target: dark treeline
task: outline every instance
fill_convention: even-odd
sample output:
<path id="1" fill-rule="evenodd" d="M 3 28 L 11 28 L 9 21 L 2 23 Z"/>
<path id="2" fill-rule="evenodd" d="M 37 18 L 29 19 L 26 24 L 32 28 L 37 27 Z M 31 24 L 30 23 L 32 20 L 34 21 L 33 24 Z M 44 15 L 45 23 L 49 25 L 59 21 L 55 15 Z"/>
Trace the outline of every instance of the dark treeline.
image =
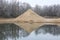
<path id="1" fill-rule="evenodd" d="M 31 7 L 31 5 L 27 3 L 15 2 L 14 1 L 10 3 L 6 1 L 2 0 L 0 0 L 0 17 L 7 18 L 13 18 L 18 16 L 25 12 L 26 10 L 31 9 L 37 13 L 38 14 L 45 17 L 60 17 L 60 5 L 45 6 L 41 7 L 42 6 L 36 5 L 35 7 Z"/>

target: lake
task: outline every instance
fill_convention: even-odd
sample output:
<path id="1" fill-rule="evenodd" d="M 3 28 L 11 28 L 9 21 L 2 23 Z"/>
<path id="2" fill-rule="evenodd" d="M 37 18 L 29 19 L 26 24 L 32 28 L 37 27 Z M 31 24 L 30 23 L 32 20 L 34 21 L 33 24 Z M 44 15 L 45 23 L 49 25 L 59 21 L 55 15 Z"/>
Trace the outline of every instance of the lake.
<path id="1" fill-rule="evenodd" d="M 24 29 L 25 28 L 19 27 L 18 25 L 14 24 L 7 23 L 7 24 L 0 24 L 0 40 L 60 40 L 60 26 L 55 24 L 55 25 L 52 25 L 52 24 L 49 25 L 49 24 L 45 24 L 40 26 L 40 27 L 39 24 L 37 24 L 36 23 L 33 25 L 33 24 L 21 24 L 21 26 L 25 26 L 26 27 L 27 26 L 27 27 L 33 26 L 31 28 L 32 31 L 29 30 L 31 32 L 29 32 L 27 30 L 25 30 L 26 28 Z M 36 26 L 36 28 L 33 31 L 32 29 L 34 26 Z M 28 26 L 28 25 L 30 25 Z M 37 25 L 37 26 L 36 26 Z M 39 26 L 39 27 L 38 26 Z M 38 28 L 37 27 L 38 27 Z"/>

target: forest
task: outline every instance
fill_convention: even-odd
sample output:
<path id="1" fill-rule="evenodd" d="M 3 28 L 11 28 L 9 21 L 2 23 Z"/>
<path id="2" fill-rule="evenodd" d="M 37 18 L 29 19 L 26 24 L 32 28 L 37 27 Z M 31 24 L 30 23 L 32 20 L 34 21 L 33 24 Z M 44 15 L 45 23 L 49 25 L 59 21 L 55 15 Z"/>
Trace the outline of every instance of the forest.
<path id="1" fill-rule="evenodd" d="M 59 19 L 60 15 L 60 5 L 59 4 L 57 5 L 45 6 L 41 7 L 43 6 L 37 5 L 34 7 L 32 7 L 29 3 L 25 3 L 24 1 L 24 3 L 20 2 L 15 2 L 13 1 L 9 3 L 9 2 L 2 0 L 0 0 L 0 18 L 14 18 L 20 15 L 29 9 L 31 9 L 35 12 L 41 16 L 46 17 L 51 17 L 49 18 L 54 17 L 58 17 Z"/>

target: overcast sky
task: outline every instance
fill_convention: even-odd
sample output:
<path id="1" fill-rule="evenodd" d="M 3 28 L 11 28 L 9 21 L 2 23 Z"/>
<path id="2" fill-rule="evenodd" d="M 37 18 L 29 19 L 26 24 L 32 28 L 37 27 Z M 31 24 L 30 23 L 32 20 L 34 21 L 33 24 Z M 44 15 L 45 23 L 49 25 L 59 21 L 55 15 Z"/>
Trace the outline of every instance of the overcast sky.
<path id="1" fill-rule="evenodd" d="M 21 2 L 26 2 L 30 4 L 31 6 L 35 6 L 36 4 L 41 6 L 48 5 L 48 6 L 51 5 L 57 4 L 55 5 L 60 4 L 60 0 L 18 0 Z"/>

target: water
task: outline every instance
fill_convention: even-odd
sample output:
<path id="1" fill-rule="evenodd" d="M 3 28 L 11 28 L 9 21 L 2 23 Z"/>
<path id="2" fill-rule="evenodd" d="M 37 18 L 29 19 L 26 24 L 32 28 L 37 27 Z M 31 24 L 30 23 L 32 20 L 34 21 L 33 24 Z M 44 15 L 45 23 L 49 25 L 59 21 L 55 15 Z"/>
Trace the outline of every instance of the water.
<path id="1" fill-rule="evenodd" d="M 60 26 L 56 25 L 50 25 L 52 24 L 48 25 L 43 25 L 29 33 L 30 32 L 28 32 L 21 27 L 18 26 L 14 24 L 0 24 L 0 40 L 60 40 Z"/>

